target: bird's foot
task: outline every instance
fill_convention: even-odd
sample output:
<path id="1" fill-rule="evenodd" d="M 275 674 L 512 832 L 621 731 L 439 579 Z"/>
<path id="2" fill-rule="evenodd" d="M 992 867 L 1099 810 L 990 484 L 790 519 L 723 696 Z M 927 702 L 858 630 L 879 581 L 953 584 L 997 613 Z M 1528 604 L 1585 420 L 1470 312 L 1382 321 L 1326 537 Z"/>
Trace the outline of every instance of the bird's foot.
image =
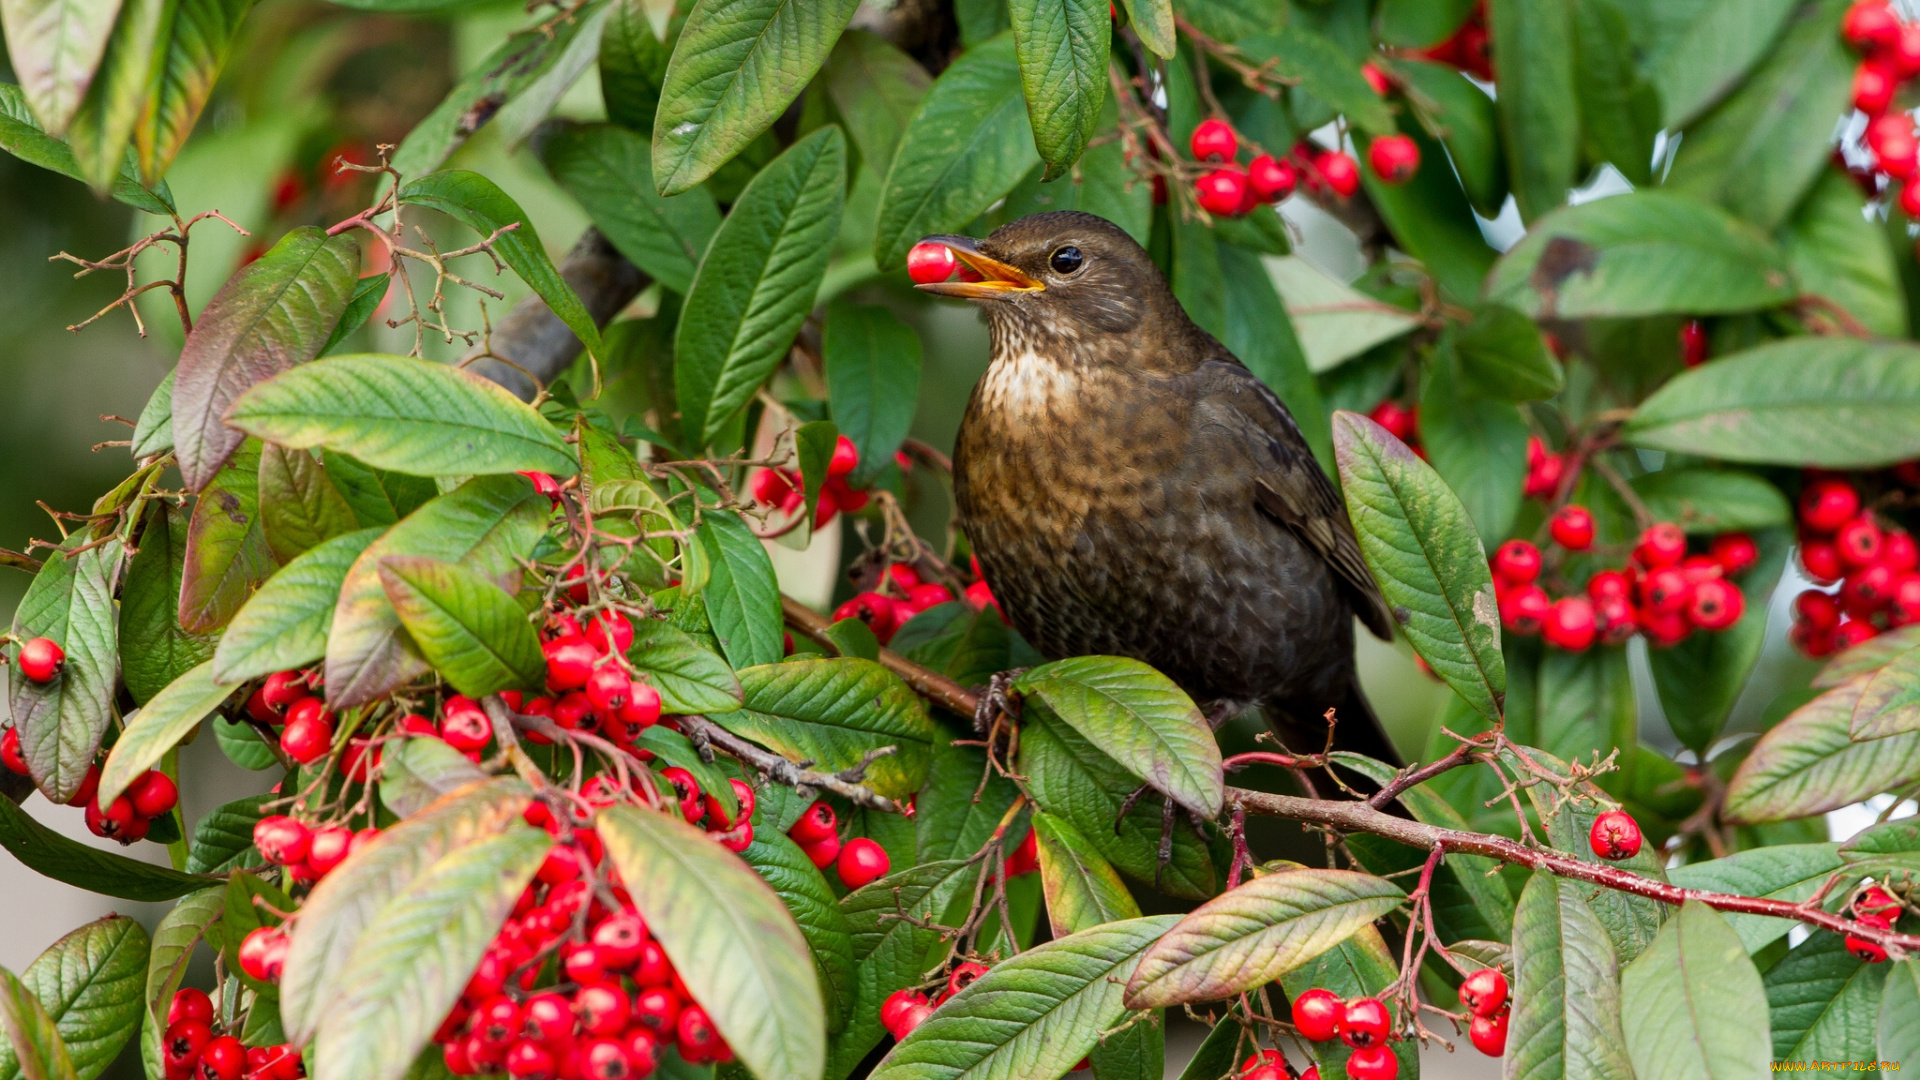
<path id="1" fill-rule="evenodd" d="M 1160 887 L 1166 868 L 1171 864 L 1173 855 L 1173 841 L 1176 814 L 1180 809 L 1172 799 L 1162 795 L 1161 829 L 1157 852 L 1154 885 Z M 1156 790 L 1150 785 L 1142 785 L 1124 798 L 1116 815 L 1114 827 L 1116 835 L 1120 832 L 1122 823 L 1146 793 Z M 1186 814 L 1188 824 L 1203 845 L 1207 842 L 1204 818 L 1189 810 Z"/>
<path id="2" fill-rule="evenodd" d="M 984 736 L 992 730 L 996 718 L 1003 714 L 1010 718 L 1018 718 L 1021 711 L 1021 696 L 1013 690 L 1013 683 L 1029 669 L 1018 668 L 992 674 L 985 688 L 977 696 L 977 704 L 973 720 L 976 733 Z"/>

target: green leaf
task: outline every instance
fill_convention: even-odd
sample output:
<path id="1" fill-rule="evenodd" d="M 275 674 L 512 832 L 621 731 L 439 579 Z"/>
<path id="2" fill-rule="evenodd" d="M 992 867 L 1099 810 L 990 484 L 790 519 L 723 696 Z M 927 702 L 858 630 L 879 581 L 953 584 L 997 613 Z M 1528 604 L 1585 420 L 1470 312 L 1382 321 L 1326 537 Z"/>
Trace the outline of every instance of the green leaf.
<path id="1" fill-rule="evenodd" d="M 202 491 L 240 446 L 246 434 L 224 423 L 230 407 L 247 389 L 315 358 L 340 318 L 357 281 L 360 251 L 351 233 L 332 238 L 316 227 L 304 226 L 290 232 L 264 254 L 231 277 L 202 312 L 183 346 L 172 395 L 173 433 L 182 476 L 191 490 Z"/>
<path id="2" fill-rule="evenodd" d="M 1391 882 L 1355 871 L 1304 869 L 1260 876 L 1203 904 L 1182 919 L 1148 950 L 1127 985 L 1127 1004 L 1133 1008 L 1158 1007 L 1223 998 L 1267 983 L 1342 941 L 1359 929 L 1395 909 L 1407 895 Z"/>
<path id="3" fill-rule="evenodd" d="M 1632 185 L 1649 185 L 1656 134 L 1661 130 L 1659 93 L 1653 84 L 1637 77 L 1629 23 L 1619 4 L 1611 0 L 1571 4 L 1575 45 L 1575 77 L 1582 142 L 1586 161 L 1612 163 Z"/>
<path id="4" fill-rule="evenodd" d="M 259 511 L 258 479 L 261 444 L 255 439 L 244 442 L 198 497 L 189 524 L 177 616 L 180 626 L 190 632 L 206 634 L 219 629 L 230 621 L 254 589 L 274 573 L 275 564 Z"/>
<path id="5" fill-rule="evenodd" d="M 654 179 L 661 195 L 676 195 L 703 181 L 766 130 L 784 111 L 822 66 L 857 5 L 851 0 L 804 4 L 783 0 L 699 0 L 689 12 L 665 76 L 653 127 Z"/>
<path id="6" fill-rule="evenodd" d="M 445 213 L 486 238 L 493 237 L 492 250 L 527 284 L 594 355 L 601 355 L 602 347 L 595 321 L 571 286 L 562 278 L 550 260 L 535 229 L 518 204 L 489 179 L 477 173 L 463 170 L 449 170 L 425 175 L 406 184 L 399 193 L 400 203 L 423 206 Z"/>
<path id="7" fill-rule="evenodd" d="M 168 0 L 127 0 L 122 7 L 92 82 L 65 132 L 66 140 L 96 194 L 107 195 L 128 162 L 129 141 L 146 103 L 148 91 L 162 58 L 163 34 L 169 30 L 174 7 Z"/>
<path id="8" fill-rule="evenodd" d="M 137 461 L 170 451 L 173 447 L 171 401 L 176 371 L 170 369 L 152 393 L 139 415 L 131 441 L 130 453 Z"/>
<path id="9" fill-rule="evenodd" d="M 1130 26 L 1149 50 L 1164 59 L 1170 59 L 1175 55 L 1176 47 L 1175 17 L 1171 0 L 1121 0 L 1121 6 L 1126 9 Z"/>
<path id="10" fill-rule="evenodd" d="M 1040 811 L 1033 818 L 1042 881 L 1052 933 L 1057 939 L 1099 925 L 1140 917 L 1139 907 L 1109 862 L 1066 820 Z"/>
<path id="11" fill-rule="evenodd" d="M 351 507 L 361 527 L 393 524 L 438 495 L 438 487 L 432 479 L 375 469 L 344 453 L 327 453 L 323 458 L 329 477 Z"/>
<path id="12" fill-rule="evenodd" d="M 551 506 L 523 476 L 479 476 L 425 505 L 368 545 L 354 561 L 341 584 L 327 641 L 325 678 L 330 705 L 344 707 L 371 701 L 430 669 L 407 636 L 380 582 L 380 565 L 392 556 L 418 556 L 458 564 L 509 589 L 517 589 L 523 559 L 529 555 L 542 534 Z"/>
<path id="13" fill-rule="evenodd" d="M 1332 474 L 1334 463 L 1327 410 L 1287 311 L 1261 259 L 1249 251 L 1224 244 L 1218 247 L 1225 292 L 1225 325 L 1221 341 L 1284 403 L 1323 469 Z"/>
<path id="14" fill-rule="evenodd" d="M 1809 899 L 1833 873 L 1846 865 L 1834 843 L 1776 845 L 1752 849 L 1716 859 L 1674 867 L 1667 873 L 1672 883 L 1687 889 L 1726 892 L 1796 903 Z M 1785 936 L 1797 923 L 1788 919 L 1733 913 L 1725 917 L 1750 954 Z"/>
<path id="15" fill-rule="evenodd" d="M 851 930 L 846 916 L 822 872 L 786 834 L 764 822 L 756 828 L 754 840 L 740 856 L 770 886 L 793 917 L 808 945 L 826 1009 L 826 1029 L 830 1034 L 843 1028 L 854 1002 L 856 988 Z"/>
<path id="16" fill-rule="evenodd" d="M 1787 259 L 1766 237 L 1725 212 L 1697 201 L 1658 191 L 1640 191 L 1565 208 L 1540 220 L 1494 267 L 1486 283 L 1485 298 L 1514 307 L 1534 319 L 1620 317 L 1675 313 L 1699 315 L 1741 312 L 1788 303 L 1798 294 Z"/>
<path id="17" fill-rule="evenodd" d="M 234 691 L 232 687 L 215 684 L 210 660 L 180 676 L 130 717 L 107 758 L 100 777 L 98 799 L 101 806 L 110 803 L 189 734 Z"/>
<path id="18" fill-rule="evenodd" d="M 539 147 L 542 160 L 552 177 L 576 199 L 619 252 L 668 288 L 685 295 L 708 243 L 722 222 L 712 194 L 699 187 L 668 199 L 659 195 L 651 182 L 652 168 L 649 144 L 639 134 L 610 124 L 567 126 L 546 137 Z"/>
<path id="19" fill-rule="evenodd" d="M 1821 0 L 1796 6 L 1768 56 L 1731 95 L 1687 130 L 1663 185 L 1677 194 L 1718 204 L 1760 227 L 1769 230 L 1785 221 L 1828 162 L 1835 117 L 1847 112 L 1856 62 L 1837 31 L 1848 0 Z"/>
<path id="20" fill-rule="evenodd" d="M 1224 793 L 1218 746 L 1197 707 L 1171 680 L 1140 661 L 1119 657 L 1083 657 L 1043 664 L 1024 673 L 1014 684 L 1015 691 L 1044 703 L 1049 712 L 1142 780 L 1201 817 L 1210 819 L 1219 813 Z"/>
<path id="21" fill-rule="evenodd" d="M 1849 737 L 1858 743 L 1920 730 L 1920 649 L 1901 654 L 1870 677 L 1856 702 L 1850 720 Z"/>
<path id="22" fill-rule="evenodd" d="M 359 278 L 343 313 L 328 338 L 319 351 L 320 356 L 329 355 L 350 336 L 367 323 L 388 294 L 391 278 L 390 273 L 378 273 Z"/>
<path id="23" fill-rule="evenodd" d="M 454 564 L 423 557 L 393 556 L 381 560 L 377 571 L 383 588 L 411 639 L 425 657 L 460 693 L 477 698 L 509 688 L 539 687 L 544 684 L 545 666 L 537 634 L 516 600 L 485 577 Z"/>
<path id="24" fill-rule="evenodd" d="M 20 983 L 43 1005 L 66 1049 L 74 1074 L 81 1080 L 92 1080 L 112 1063 L 124 1043 L 139 1030 L 149 952 L 149 936 L 136 920 L 123 916 L 108 916 L 74 930 L 49 947 L 21 974 Z M 30 1073 L 5 1045 L 0 1045 L 0 1077 L 12 1078 Z"/>
<path id="25" fill-rule="evenodd" d="M 1865 217 L 1865 199 L 1853 180 L 1838 169 L 1824 170 L 1787 225 L 1781 244 L 1804 293 L 1821 296 L 1839 306 L 1878 337 L 1906 337 L 1908 327 L 1907 309 L 1895 260 L 1884 226 Z"/>
<path id="26" fill-rule="evenodd" d="M 1011 779 L 991 770 L 982 747 L 957 744 L 943 732 L 936 732 L 927 781 L 914 798 L 914 861 L 921 863 L 972 856 L 983 848 L 1021 793 Z M 1017 820 L 1004 837 L 1006 854 L 1019 844 L 1025 829 Z"/>
<path id="27" fill-rule="evenodd" d="M 1920 1053 L 1920 959 L 1910 958 L 1893 965 L 1888 973 L 1877 1026 L 1877 1045 L 1880 1059 L 1894 1061 L 1914 1060 Z"/>
<path id="28" fill-rule="evenodd" d="M 64 143 L 46 134 L 34 118 L 19 86 L 0 82 L 0 148 L 28 163 L 85 182 L 86 178 L 69 147 Z M 172 212 L 171 194 L 164 182 L 156 184 L 154 192 L 143 187 L 130 167 L 123 167 L 112 188 L 112 198 L 151 214 L 166 215 Z"/>
<path id="29" fill-rule="evenodd" d="M 51 802 L 64 803 L 78 789 L 112 717 L 112 699 L 117 672 L 117 627 L 111 589 L 121 546 L 112 540 L 74 555 L 75 550 L 90 543 L 90 530 L 76 530 L 47 558 L 15 610 L 11 631 L 22 642 L 38 637 L 49 637 L 65 651 L 65 661 L 57 677 L 46 683 L 11 677 L 10 707 L 21 750 L 36 784 Z"/>
<path id="30" fill-rule="evenodd" d="M 753 178 L 721 225 L 691 284 L 675 336 L 675 386 L 689 443 L 710 443 L 779 365 L 810 308 L 830 255 L 845 198 L 846 142 L 837 127 L 828 126 L 798 142 Z"/>
<path id="31" fill-rule="evenodd" d="M 1526 449 L 1530 428 L 1515 404 L 1476 395 L 1467 388 L 1456 364 L 1445 363 L 1448 349 L 1444 342 L 1436 356 L 1441 362 L 1426 365 L 1420 383 L 1419 437 L 1429 465 L 1458 497 L 1481 537 L 1502 537 L 1511 533 L 1521 506 L 1526 469 Z"/>
<path id="32" fill-rule="evenodd" d="M 1470 303 L 1478 295 L 1487 272 L 1497 256 L 1480 231 L 1467 196 L 1450 169 L 1421 170 L 1400 185 L 1387 185 L 1368 167 L 1361 176 L 1368 198 L 1375 203 L 1398 245 L 1420 260 L 1447 296 Z M 1424 161 L 1443 161 L 1447 155 L 1441 144 L 1415 127 L 1405 135 L 1416 143 Z M 1371 139 L 1355 145 L 1363 153 L 1370 148 Z"/>
<path id="33" fill-rule="evenodd" d="M 1311 987 L 1325 987 L 1345 999 L 1380 995 L 1397 976 L 1396 962 L 1377 929 L 1370 925 L 1361 927 L 1351 937 L 1281 977 L 1280 985 L 1291 998 Z M 1345 1064 L 1353 1050 L 1337 1039 L 1307 1046 L 1325 1077 L 1345 1077 Z M 1409 1038 L 1388 1043 L 1400 1058 L 1402 1072 L 1411 1080 L 1417 1080 L 1418 1044 Z M 1218 1074 L 1195 1080 L 1219 1080 Z"/>
<path id="34" fill-rule="evenodd" d="M 883 746 L 896 746 L 896 752 L 873 761 L 864 781 L 879 794 L 902 799 L 925 783 L 935 729 L 920 698 L 893 674 L 875 662 L 852 658 L 830 658 L 767 664 L 739 670 L 745 705 L 738 711 L 719 714 L 713 719 L 735 733 L 765 745 L 794 760 L 812 759 L 821 770 L 838 771 L 858 765 L 866 754 Z"/>
<path id="35" fill-rule="evenodd" d="M 1564 371 L 1533 321 L 1506 305 L 1490 304 L 1477 309 L 1473 321 L 1465 326 L 1453 341 L 1462 374 L 1480 394 L 1517 403 L 1548 398 L 1558 393 L 1565 383 Z"/>
<path id="36" fill-rule="evenodd" d="M 204 888 L 183 899 L 166 913 L 155 927 L 147 966 L 141 1027 L 141 1055 L 149 1076 L 164 1073 L 161 1040 L 172 998 L 182 981 L 196 945 L 211 934 L 215 934 L 224 912 L 226 889 L 222 887 Z"/>
<path id="37" fill-rule="evenodd" d="M 400 818 L 410 817 L 429 806 L 440 797 L 472 783 L 486 779 L 487 774 L 460 752 L 438 738 L 418 737 L 387 744 L 380 780 L 380 802 Z"/>
<path id="38" fill-rule="evenodd" d="M 621 869 L 636 906 L 696 999 L 707 1007 L 714 1024 L 746 1068 L 763 1080 L 812 1080 L 820 1076 L 824 1057 L 824 1007 L 804 936 L 769 884 L 694 826 L 665 815 L 629 806 L 615 806 L 601 813 L 598 828 L 614 865 Z"/>
<path id="39" fill-rule="evenodd" d="M 626 654 L 638 674 L 645 675 L 660 694 L 664 711 L 677 714 L 713 714 L 738 710 L 743 696 L 739 680 L 723 658 L 698 643 L 692 636 L 661 621 L 645 620 L 636 625 L 634 640 Z"/>
<path id="40" fill-rule="evenodd" d="M 352 354 L 333 357 L 286 372 L 246 392 L 226 413 L 229 423 L 273 443 L 295 448 L 320 447 L 349 454 L 370 465 L 423 476 L 464 475 L 540 471 L 567 477 L 578 469 L 573 455 L 549 422 L 498 384 L 460 368 L 419 359 L 375 354 Z"/>
<path id="41" fill-rule="evenodd" d="M 183 581 L 189 522 L 185 509 L 157 499 L 150 507 L 122 587 L 118 631 L 122 679 L 136 703 L 144 704 L 186 671 L 212 656 L 217 642 L 210 636 L 191 634 L 178 625 L 178 601 Z"/>
<path id="42" fill-rule="evenodd" d="M 917 332 L 884 307 L 836 303 L 829 308 L 824 331 L 823 356 L 833 419 L 840 433 L 850 437 L 859 453 L 859 463 L 851 477 L 855 485 L 863 485 L 884 469 L 911 429 L 919 394 L 923 350 Z"/>
<path id="43" fill-rule="evenodd" d="M 1204 899 L 1216 892 L 1215 871 L 1207 847 L 1187 828 L 1174 829 L 1172 862 L 1162 870 L 1157 854 L 1161 836 L 1162 811 L 1149 800 L 1141 800 L 1123 818 L 1120 804 L 1139 786 L 1139 780 L 1068 726 L 1037 710 L 1022 730 L 1018 766 L 1038 807 L 1066 819 L 1120 871 L 1139 881 L 1153 883 L 1157 890 L 1187 899 Z"/>
<path id="44" fill-rule="evenodd" d="M 82 844 L 40 824 L 9 799 L 0 799 L 0 845 L 28 868 L 47 877 L 99 894 L 138 902 L 155 902 L 175 898 L 205 886 L 207 880 Z"/>
<path id="45" fill-rule="evenodd" d="M 0 5 L 0 27 L 4 28 L 10 65 L 39 123 L 54 135 L 63 135 L 84 99 L 105 53 L 122 3 L 115 0 L 9 0 Z"/>
<path id="46" fill-rule="evenodd" d="M 347 969 L 376 926 L 385 923 L 389 903 L 407 894 L 411 886 L 450 853 L 523 825 L 519 817 L 528 800 L 527 787 L 516 779 L 500 778 L 467 788 L 383 831 L 377 840 L 348 859 L 318 883 L 302 904 L 299 933 L 295 933 L 279 987 L 281 1019 L 289 1040 L 304 1046 L 350 990 L 345 981 Z M 456 998 L 479 955 L 456 975 L 450 991 Z M 428 1036 L 444 1016 L 444 1010 L 427 1021 Z M 517 885 L 506 901 L 509 908 L 519 889 Z"/>
<path id="47" fill-rule="evenodd" d="M 168 36 L 162 63 L 134 136 L 141 173 L 151 185 L 164 174 L 196 126 L 237 36 L 242 22 L 255 0 L 179 0 Z"/>
<path id="48" fill-rule="evenodd" d="M 238 948 L 258 928 L 279 926 L 284 920 L 279 913 L 292 911 L 295 905 L 282 889 L 254 874 L 237 871 L 229 874 L 223 916 L 218 932 L 218 946 L 226 971 L 234 973 L 241 985 L 270 1000 L 278 993 L 273 984 L 247 976 L 238 961 Z"/>
<path id="49" fill-rule="evenodd" d="M 828 468 L 837 449 L 839 433 L 836 425 L 830 419 L 804 423 L 794 432 L 794 449 L 804 492 L 803 519 L 810 524 L 814 518 L 821 492 L 828 479 Z"/>
<path id="50" fill-rule="evenodd" d="M 52 1019 L 30 990 L 10 971 L 0 967 L 0 1032 L 4 1034 L 15 1064 L 29 1080 L 75 1080 L 77 1073 Z"/>
<path id="51" fill-rule="evenodd" d="M 1105 925 L 1050 942 L 1001 963 L 942 1005 L 935 1014 L 903 1039 L 874 1070 L 871 1080 L 947 1080 L 964 1076 L 1054 1077 L 1062 1075 L 1099 1043 L 1101 1034 L 1125 1018 L 1121 987 L 1132 977 L 1150 945 L 1178 921 L 1178 916 L 1164 915 Z"/>
<path id="52" fill-rule="evenodd" d="M 1236 44 L 1255 63 L 1272 63 L 1272 72 L 1285 80 L 1298 80 L 1298 87 L 1345 117 L 1360 130 L 1369 135 L 1389 135 L 1396 129 L 1390 109 L 1360 73 L 1358 65 L 1331 40 L 1294 22 L 1272 33 L 1240 39 Z"/>
<path id="53" fill-rule="evenodd" d="M 577 24 L 571 39 L 549 67 L 506 102 L 495 115 L 496 137 L 506 146 L 516 146 L 524 142 L 556 109 L 563 98 L 598 59 L 603 35 L 614 6 L 610 2 L 571 9 L 568 20 Z"/>
<path id="54" fill-rule="evenodd" d="M 1769 1008 L 1773 1039 L 1772 1058 L 1782 1060 L 1865 1061 L 1875 1058 L 1877 1025 L 1889 972 L 1887 964 L 1865 964 L 1847 951 L 1843 937 L 1829 932 L 1815 932 L 1772 966 L 1763 977 Z"/>
<path id="55" fill-rule="evenodd" d="M 1488 11 L 1494 53 L 1499 57 L 1500 92 L 1497 104 L 1513 192 L 1523 219 L 1531 224 L 1562 203 L 1576 180 L 1580 151 L 1572 9 L 1564 0 L 1494 0 Z"/>
<path id="56" fill-rule="evenodd" d="M 1712 534 L 1731 531 L 1751 531 L 1791 524 L 1792 516 L 1790 504 L 1777 486 L 1752 472 L 1734 469 L 1680 468 L 1645 474 L 1631 479 L 1630 484 L 1656 520 L 1675 522 L 1691 534 Z"/>
<path id="57" fill-rule="evenodd" d="M 903 133 L 932 83 L 925 67 L 881 37 L 865 30 L 849 30 L 840 37 L 825 67 L 827 91 L 865 165 L 878 177 L 884 177 Z"/>
<path id="58" fill-rule="evenodd" d="M 1010 0 L 1009 7 L 1021 79 L 1037 150 L 1051 180 L 1063 174 L 1079 157 L 1096 131 L 1107 95 L 1111 16 L 1097 11 L 1097 0 Z"/>
<path id="59" fill-rule="evenodd" d="M 1459 29 L 1473 9 L 1473 3 L 1465 0 L 1382 0 L 1378 12 L 1379 30 L 1382 40 L 1388 44 L 1412 48 L 1422 48 L 1440 43 Z"/>
<path id="60" fill-rule="evenodd" d="M 1664 126 L 1674 130 L 1691 122 L 1740 84 L 1743 77 L 1768 51 L 1788 15 L 1796 6 L 1793 0 L 1705 0 L 1687 4 L 1637 2 L 1632 13 L 1648 30 L 1644 39 L 1649 45 L 1641 67 L 1660 91 Z"/>
<path id="61" fill-rule="evenodd" d="M 262 865 L 265 861 L 253 847 L 252 832 L 255 825 L 267 812 L 267 804 L 279 797 L 270 793 L 247 797 L 224 804 L 205 815 L 196 823 L 185 870 L 190 873 L 220 874 L 244 867 Z M 393 768 L 390 759 L 387 768 Z"/>
<path id="62" fill-rule="evenodd" d="M 710 575 L 703 595 L 713 630 L 729 663 L 736 669 L 778 662 L 784 653 L 780 595 L 770 558 L 761 542 L 736 515 L 726 512 L 706 513 L 697 533 L 710 563 Z"/>
<path id="63" fill-rule="evenodd" d="M 599 65 L 602 94 L 611 121 L 636 132 L 651 132 L 661 86 L 672 49 L 668 20 L 672 13 L 653 0 L 617 0 L 609 5 L 612 13 L 601 36 Z"/>
<path id="64" fill-rule="evenodd" d="M 543 829 L 515 828 L 456 847 L 416 877 L 383 906 L 354 949 L 339 977 L 339 994 L 320 1021 L 314 1043 L 315 1079 L 399 1080 L 430 1043 L 435 1030 L 458 1000 L 469 978 L 553 843 Z"/>
<path id="65" fill-rule="evenodd" d="M 1689 901 L 1665 924 L 1644 953 L 1623 968 L 1621 999 L 1627 1048 L 1637 1080 L 1678 1080 L 1682 1077 L 1727 1080 L 1760 1076 L 1766 1071 L 1770 1044 L 1760 1019 L 1766 1013 L 1766 998 L 1759 976 L 1740 941 L 1719 913 L 1696 901 Z"/>
<path id="66" fill-rule="evenodd" d="M 885 179 L 875 231 L 875 263 L 882 272 L 900 267 L 909 248 L 927 234 L 958 231 L 1005 195 L 1039 162 L 1022 91 L 1013 35 L 1004 34 L 969 49 L 935 81 L 901 137 Z"/>
<path id="67" fill-rule="evenodd" d="M 1442 141 L 1461 184 L 1473 207 L 1484 213 L 1497 213 L 1507 194 L 1507 180 L 1494 101 L 1451 65 L 1404 59 L 1391 62 L 1390 71 L 1404 84 L 1414 116 L 1430 135 Z M 1411 0 L 1424 9 L 1435 6 L 1423 0 Z"/>
<path id="68" fill-rule="evenodd" d="M 1649 662 L 1669 726 L 1685 745 L 1701 754 L 1717 739 L 1760 656 L 1769 615 L 1765 603 L 1750 604 L 1735 625 L 1715 634 L 1695 635 L 1675 646 L 1649 651 Z M 1749 596 L 1770 596 L 1785 563 L 1789 539 L 1783 530 L 1761 535 L 1761 560 L 1739 583 Z"/>
<path id="69" fill-rule="evenodd" d="M 357 529 L 354 513 L 312 454 L 271 443 L 263 447 L 260 465 L 259 488 L 260 512 L 267 542 L 278 562 L 287 563 L 321 543 Z"/>
<path id="70" fill-rule="evenodd" d="M 224 718 L 216 718 L 212 725 L 215 738 L 222 752 L 229 760 L 245 769 L 259 772 L 274 767 L 280 763 L 273 750 L 257 730 L 244 723 L 232 722 Z"/>
<path id="71" fill-rule="evenodd" d="M 356 558 L 386 530 L 371 527 L 334 538 L 311 549 L 274 574 L 244 605 L 223 633 L 213 658 L 215 679 L 228 685 L 308 664 L 323 657 L 343 581 Z"/>
<path id="72" fill-rule="evenodd" d="M 1334 443 L 1345 500 L 1366 560 L 1400 626 L 1418 653 L 1479 713 L 1497 719 L 1506 690 L 1505 664 L 1500 647 L 1500 626 L 1485 552 L 1464 508 L 1433 472 L 1380 426 L 1354 413 L 1336 412 L 1334 419 Z"/>
<path id="73" fill-rule="evenodd" d="M 1907 343 L 1865 341 L 1851 338 L 1802 337 L 1774 342 L 1728 356 L 1675 377 L 1640 405 L 1623 430 L 1624 437 L 1639 446 L 1747 462 L 1804 465 L 1829 468 L 1871 467 L 1893 463 L 1920 454 L 1920 348 Z"/>
<path id="74" fill-rule="evenodd" d="M 1560 1080 L 1569 1076 L 1630 1080 L 1634 1076 L 1621 1027 L 1620 968 L 1611 941 L 1584 898 L 1589 887 L 1540 873 L 1532 875 L 1521 896 L 1513 927 L 1514 974 L 1513 1011 L 1508 1025 L 1509 1075 L 1526 1080 Z"/>

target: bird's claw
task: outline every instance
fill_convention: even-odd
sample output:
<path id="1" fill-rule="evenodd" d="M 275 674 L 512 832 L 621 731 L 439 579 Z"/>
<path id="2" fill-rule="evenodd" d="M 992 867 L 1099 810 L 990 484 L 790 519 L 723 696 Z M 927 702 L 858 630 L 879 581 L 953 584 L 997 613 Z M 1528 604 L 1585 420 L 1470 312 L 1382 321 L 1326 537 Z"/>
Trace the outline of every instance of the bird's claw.
<path id="1" fill-rule="evenodd" d="M 1003 714 L 1010 718 L 1018 718 L 1021 712 L 1021 697 L 1013 688 L 1013 683 L 1029 669 L 1018 668 L 992 674 L 985 688 L 977 696 L 977 703 L 973 720 L 976 733 L 984 736 L 990 732 L 997 716 Z"/>
<path id="2" fill-rule="evenodd" d="M 1161 828 L 1157 854 L 1154 885 L 1160 888 L 1166 868 L 1171 865 L 1173 854 L 1173 840 L 1177 803 L 1163 795 Z M 1137 804 L 1146 794 L 1155 790 L 1152 786 L 1143 784 L 1124 797 L 1115 818 L 1114 827 L 1116 835 L 1120 833 L 1123 822 Z M 1189 810 L 1187 814 L 1188 823 L 1202 844 L 1206 844 L 1205 821 L 1201 816 Z"/>

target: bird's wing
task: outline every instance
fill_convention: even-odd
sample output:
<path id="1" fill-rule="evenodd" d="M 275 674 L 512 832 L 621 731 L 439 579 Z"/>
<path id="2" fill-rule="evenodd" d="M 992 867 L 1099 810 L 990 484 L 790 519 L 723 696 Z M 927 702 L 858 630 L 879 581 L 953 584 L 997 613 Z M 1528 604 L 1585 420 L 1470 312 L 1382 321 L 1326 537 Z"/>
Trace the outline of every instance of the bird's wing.
<path id="1" fill-rule="evenodd" d="M 1334 487 L 1310 451 L 1293 417 L 1275 393 L 1239 363 L 1215 360 L 1200 365 L 1202 399 L 1219 403 L 1214 416 L 1238 428 L 1249 442 L 1265 452 L 1254 452 L 1263 468 L 1254 479 L 1252 496 L 1259 507 L 1309 544 L 1334 569 L 1358 616 L 1379 639 L 1391 640 L 1392 617 L 1385 600 L 1365 564 L 1348 515 Z"/>

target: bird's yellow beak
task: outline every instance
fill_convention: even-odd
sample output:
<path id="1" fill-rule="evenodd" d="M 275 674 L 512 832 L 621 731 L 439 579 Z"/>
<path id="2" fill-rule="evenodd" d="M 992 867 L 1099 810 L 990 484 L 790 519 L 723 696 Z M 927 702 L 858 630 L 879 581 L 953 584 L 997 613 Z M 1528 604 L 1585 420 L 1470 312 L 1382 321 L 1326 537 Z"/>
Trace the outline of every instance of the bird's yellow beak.
<path id="1" fill-rule="evenodd" d="M 944 296 L 971 299 L 986 299 L 1001 298 L 1014 293 L 1036 292 L 1045 289 L 1045 285 L 1017 268 L 986 255 L 980 251 L 976 239 L 956 235 L 926 236 L 921 243 L 937 243 L 951 250 L 962 264 L 960 280 L 915 285 L 918 290 Z M 971 276 L 977 280 L 965 280 Z"/>

